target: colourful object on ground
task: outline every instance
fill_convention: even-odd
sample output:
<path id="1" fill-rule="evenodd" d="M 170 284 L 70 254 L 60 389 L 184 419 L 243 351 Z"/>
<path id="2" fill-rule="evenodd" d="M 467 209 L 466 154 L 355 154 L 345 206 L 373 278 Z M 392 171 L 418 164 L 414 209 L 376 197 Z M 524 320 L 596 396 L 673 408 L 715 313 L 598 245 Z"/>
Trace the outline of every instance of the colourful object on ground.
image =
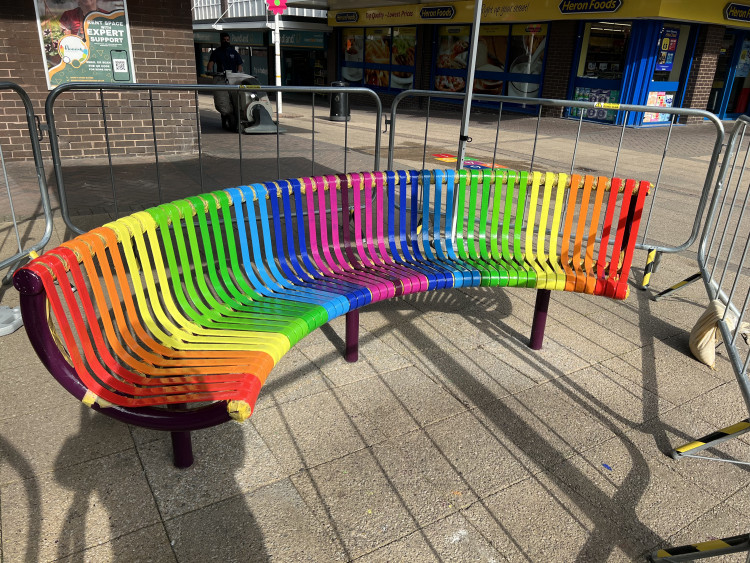
<path id="1" fill-rule="evenodd" d="M 97 408 L 134 407 L 226 400 L 229 416 L 242 421 L 250 415 L 261 388 L 274 365 L 301 338 L 332 319 L 379 300 L 435 289 L 474 286 L 509 286 L 570 291 L 624 299 L 647 183 L 628 180 L 507 171 L 415 170 L 376 172 L 285 180 L 218 191 L 169 203 L 119 219 L 67 242 L 29 263 L 16 276 L 31 340 L 55 378 L 69 367 L 55 365 L 40 335 L 53 324 L 62 337 L 54 339 L 63 357 L 85 388 L 82 401 Z M 32 315 L 32 299 L 40 293 L 48 300 L 54 322 L 48 325 Z"/>

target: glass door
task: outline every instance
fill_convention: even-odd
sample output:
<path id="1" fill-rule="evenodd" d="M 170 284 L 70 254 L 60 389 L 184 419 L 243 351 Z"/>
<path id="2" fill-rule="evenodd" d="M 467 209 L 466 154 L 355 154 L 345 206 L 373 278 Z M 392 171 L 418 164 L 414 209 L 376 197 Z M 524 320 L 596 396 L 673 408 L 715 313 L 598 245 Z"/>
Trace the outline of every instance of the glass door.
<path id="1" fill-rule="evenodd" d="M 720 51 L 717 62 L 717 66 L 712 84 L 707 110 L 720 116 L 723 116 L 731 90 L 731 83 L 733 72 L 733 61 L 735 57 L 736 46 L 740 32 L 736 30 L 727 29 L 723 37 Z"/>
<path id="2" fill-rule="evenodd" d="M 648 86 L 647 106 L 672 107 L 681 105 L 679 97 L 682 72 L 690 37 L 691 25 L 681 25 L 674 23 L 663 23 L 660 28 L 658 40 L 658 49 L 652 78 Z M 664 113 L 648 112 L 643 115 L 642 124 L 668 123 L 671 119 L 671 115 Z"/>

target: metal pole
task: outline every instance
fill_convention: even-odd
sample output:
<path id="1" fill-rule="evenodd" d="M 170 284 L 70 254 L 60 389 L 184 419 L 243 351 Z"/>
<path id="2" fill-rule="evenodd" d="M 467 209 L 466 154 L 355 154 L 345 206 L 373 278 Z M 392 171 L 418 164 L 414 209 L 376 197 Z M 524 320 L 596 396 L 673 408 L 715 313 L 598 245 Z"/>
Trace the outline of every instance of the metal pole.
<path id="1" fill-rule="evenodd" d="M 457 170 L 462 168 L 464 163 L 466 148 L 466 143 L 470 140 L 468 136 L 470 114 L 473 95 L 473 86 L 476 63 L 476 57 L 480 24 L 482 9 L 482 0 L 476 0 L 474 10 L 474 23 L 469 54 L 468 63 L 466 89 L 466 96 L 464 101 L 456 166 Z"/>
<path id="2" fill-rule="evenodd" d="M 280 16 L 277 12 L 274 17 L 274 50 L 275 72 L 275 82 L 276 86 L 282 86 L 281 77 L 281 63 L 280 52 L 281 48 L 280 41 Z M 281 92 L 277 92 L 277 121 L 282 112 L 282 96 Z"/>

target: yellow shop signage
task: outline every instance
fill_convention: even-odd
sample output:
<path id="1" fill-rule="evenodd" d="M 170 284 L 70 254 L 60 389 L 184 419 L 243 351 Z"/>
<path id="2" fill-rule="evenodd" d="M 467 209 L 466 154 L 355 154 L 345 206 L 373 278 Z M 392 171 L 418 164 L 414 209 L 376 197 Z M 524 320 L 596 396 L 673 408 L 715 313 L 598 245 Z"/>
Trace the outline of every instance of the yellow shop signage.
<path id="1" fill-rule="evenodd" d="M 436 20 L 434 19 L 445 20 L 449 20 L 453 18 L 456 12 L 454 6 L 439 6 L 435 7 L 423 7 L 420 11 L 420 17 L 423 19 Z"/>
<path id="2" fill-rule="evenodd" d="M 750 22 L 750 6 L 736 3 L 728 3 L 725 8 L 724 13 L 725 19 L 733 21 Z"/>
<path id="3" fill-rule="evenodd" d="M 562 0 L 559 5 L 559 10 L 561 14 L 606 13 L 612 13 L 617 11 L 622 5 L 622 0 Z"/>

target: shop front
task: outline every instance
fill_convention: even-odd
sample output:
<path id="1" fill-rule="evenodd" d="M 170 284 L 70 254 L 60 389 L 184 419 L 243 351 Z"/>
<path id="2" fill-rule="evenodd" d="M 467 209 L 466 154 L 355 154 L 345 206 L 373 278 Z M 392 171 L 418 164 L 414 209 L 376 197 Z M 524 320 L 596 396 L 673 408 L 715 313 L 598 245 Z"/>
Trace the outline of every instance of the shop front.
<path id="1" fill-rule="evenodd" d="M 474 92 L 522 97 L 546 97 L 549 91 L 568 99 L 600 102 L 603 107 L 585 112 L 583 119 L 638 127 L 669 124 L 670 115 L 659 113 L 634 114 L 620 111 L 618 105 L 624 103 L 665 107 L 690 107 L 710 110 L 728 119 L 750 110 L 750 5 L 716 3 L 699 0 L 566 0 L 544 3 L 505 0 L 485 0 L 479 29 L 473 29 L 473 1 L 447 2 L 439 6 L 418 4 L 392 7 L 329 11 L 329 25 L 336 29 L 335 39 L 338 45 L 338 78 L 354 84 L 369 86 L 379 92 L 393 95 L 409 87 L 459 93 L 466 89 L 469 48 L 474 33 L 478 34 Z M 565 54 L 564 49 L 549 46 L 575 24 L 575 52 Z M 708 36 L 713 37 L 718 31 L 725 33 L 720 53 Z M 706 72 L 715 73 L 710 96 L 705 92 Z M 562 115 L 578 119 L 581 115 L 573 108 Z M 524 111 L 524 104 L 516 104 L 515 110 Z"/>
<path id="2" fill-rule="evenodd" d="M 232 44 L 241 56 L 243 63 L 243 71 L 256 77 L 263 84 L 268 84 L 269 73 L 268 56 L 268 48 L 266 44 L 266 33 L 262 30 L 232 30 L 225 31 L 230 35 Z M 220 46 L 219 31 L 201 31 L 193 31 L 196 56 L 196 69 L 198 77 L 205 74 L 212 51 Z"/>

